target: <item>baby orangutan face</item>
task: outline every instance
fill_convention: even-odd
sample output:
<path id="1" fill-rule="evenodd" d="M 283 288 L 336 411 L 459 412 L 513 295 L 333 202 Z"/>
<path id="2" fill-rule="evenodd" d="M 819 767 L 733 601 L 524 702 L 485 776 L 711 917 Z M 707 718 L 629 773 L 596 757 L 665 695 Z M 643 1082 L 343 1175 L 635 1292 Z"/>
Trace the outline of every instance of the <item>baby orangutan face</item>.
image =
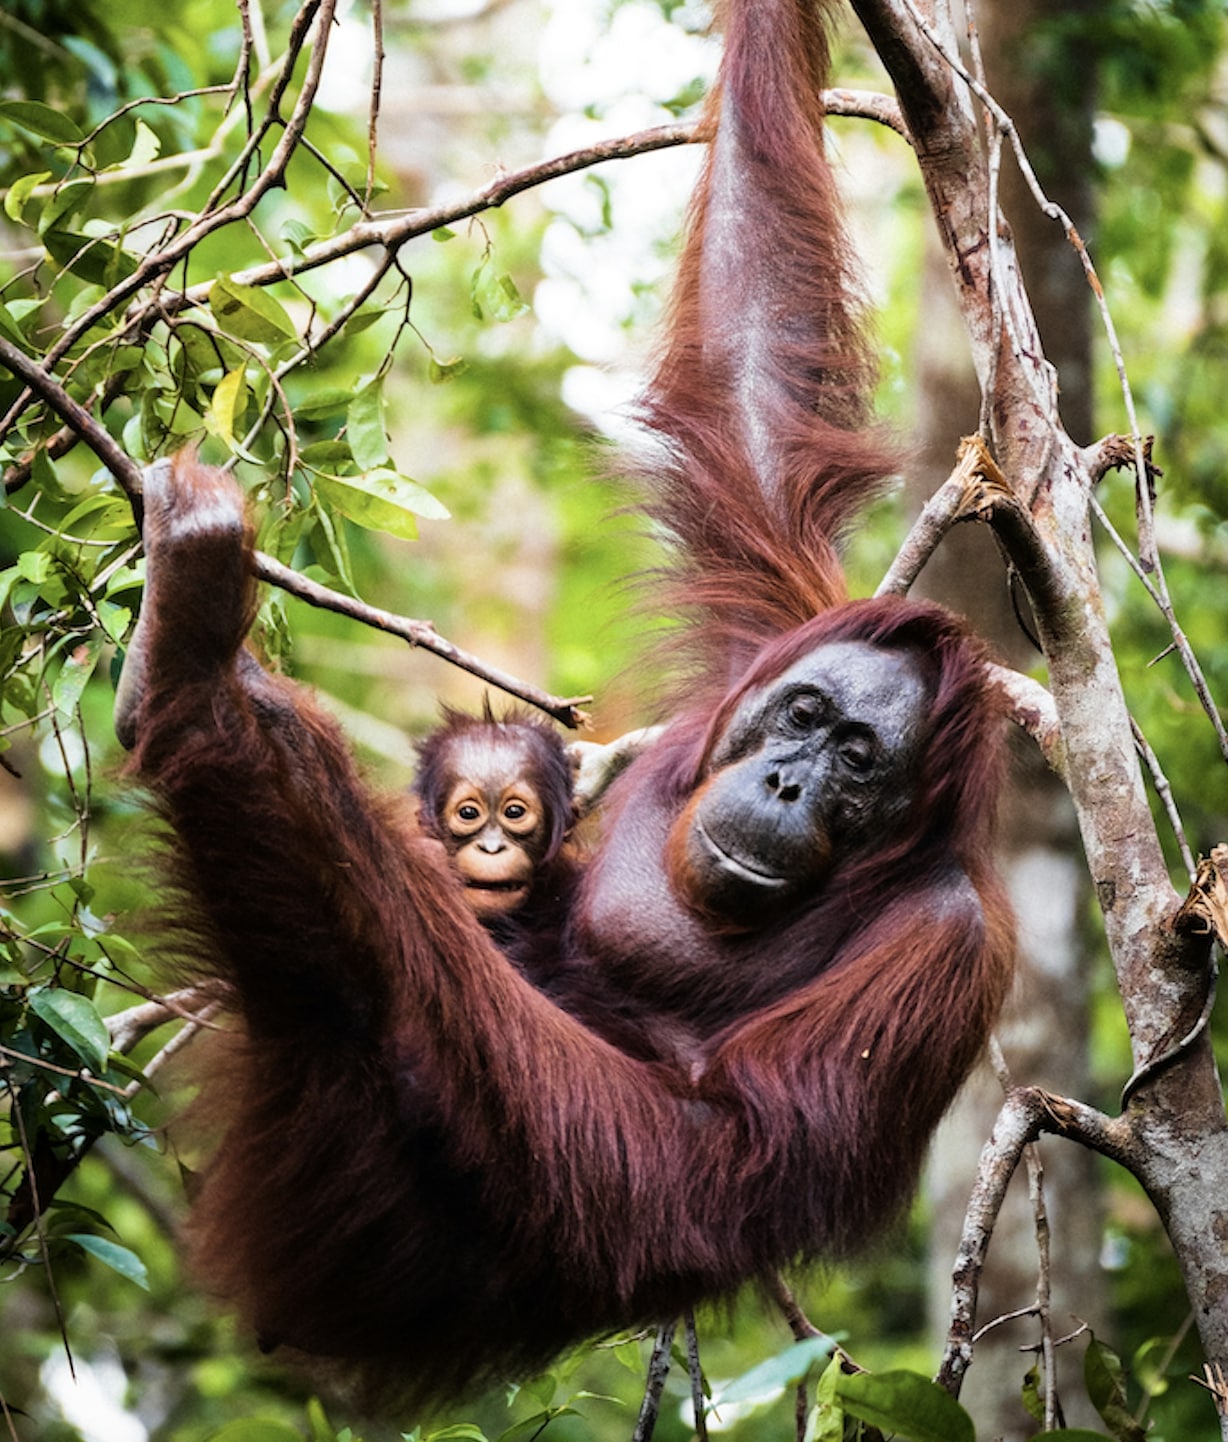
<path id="1" fill-rule="evenodd" d="M 465 887 L 465 894 L 475 912 L 484 919 L 511 913 L 527 899 L 537 870 L 549 846 L 551 831 L 543 799 L 531 778 L 535 758 L 515 738 L 493 735 L 460 738 L 448 755 L 450 773 L 441 814 L 441 838 Z"/>

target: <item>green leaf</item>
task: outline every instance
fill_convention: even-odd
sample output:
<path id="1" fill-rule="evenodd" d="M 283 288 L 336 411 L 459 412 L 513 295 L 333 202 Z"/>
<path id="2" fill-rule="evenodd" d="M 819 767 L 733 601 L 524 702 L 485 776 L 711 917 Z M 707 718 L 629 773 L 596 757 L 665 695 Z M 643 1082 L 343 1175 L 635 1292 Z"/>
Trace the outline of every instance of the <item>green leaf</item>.
<path id="1" fill-rule="evenodd" d="M 975 1442 L 975 1429 L 971 1417 L 946 1391 L 922 1375 L 901 1369 L 877 1374 L 859 1374 L 840 1377 L 836 1385 L 836 1394 L 845 1412 L 911 1442 Z"/>
<path id="2" fill-rule="evenodd" d="M 510 275 L 506 273 L 494 273 L 484 258 L 471 277 L 471 298 L 474 315 L 479 320 L 489 318 L 499 322 L 509 321 L 524 313 L 528 308 Z"/>
<path id="3" fill-rule="evenodd" d="M 447 519 L 448 513 L 432 495 L 416 483 L 388 469 L 379 469 L 362 475 L 349 477 L 321 476 L 316 479 L 315 488 L 337 511 L 366 528 L 410 540 L 416 539 L 418 534 L 416 517 L 421 516 L 430 519 Z"/>
<path id="4" fill-rule="evenodd" d="M 189 436 L 203 425 L 203 417 L 190 405 L 175 397 L 170 397 L 155 402 L 152 408 L 155 414 L 172 436 Z"/>
<path id="5" fill-rule="evenodd" d="M 427 1437 L 427 1442 L 445 1442 L 445 1439 L 465 1439 L 465 1442 L 486 1442 L 486 1434 L 475 1424 L 462 1423 L 449 1425 L 441 1429 L 428 1432 Z"/>
<path id="6" fill-rule="evenodd" d="M 295 1428 L 281 1421 L 255 1418 L 238 1420 L 228 1423 L 219 1430 L 208 1435 L 206 1442 L 302 1442 L 302 1434 Z"/>
<path id="7" fill-rule="evenodd" d="M 467 368 L 468 362 L 462 357 L 457 357 L 441 362 L 432 357 L 429 364 L 429 377 L 432 383 L 438 384 L 447 382 L 464 373 Z"/>
<path id="8" fill-rule="evenodd" d="M 52 231 L 66 231 L 70 229 L 70 221 L 83 210 L 93 191 L 94 181 L 82 178 L 59 185 L 43 206 L 38 218 L 38 229 L 41 236 Z"/>
<path id="9" fill-rule="evenodd" d="M 354 394 L 352 387 L 322 387 L 296 406 L 295 415 L 298 420 L 319 420 L 342 414 L 353 400 Z"/>
<path id="10" fill-rule="evenodd" d="M 67 878 L 67 884 L 77 898 L 88 906 L 93 900 L 96 893 L 95 887 L 83 877 L 77 876 Z M 96 935 L 105 930 L 105 926 L 95 917 L 91 917 L 90 922 L 94 929 L 90 934 Z"/>
<path id="11" fill-rule="evenodd" d="M 350 403 L 346 415 L 346 438 L 355 462 L 361 470 L 367 471 L 382 465 L 389 459 L 388 443 L 384 421 L 383 380 L 376 380 L 361 388 Z"/>
<path id="12" fill-rule="evenodd" d="M 61 488 L 54 463 L 45 448 L 41 447 L 35 451 L 31 461 L 32 477 L 41 491 L 50 498 L 63 499 L 65 494 Z"/>
<path id="13" fill-rule="evenodd" d="M 58 144 L 75 145 L 84 138 L 83 134 L 72 120 L 56 109 L 36 101 L 15 101 L 0 102 L 0 116 L 22 129 Z"/>
<path id="14" fill-rule="evenodd" d="M 26 551 L 17 557 L 16 568 L 21 577 L 37 586 L 45 583 L 52 573 L 52 558 L 46 551 Z"/>
<path id="15" fill-rule="evenodd" d="M 4 198 L 4 210 L 9 219 L 16 223 L 20 223 L 26 205 L 34 189 L 51 178 L 53 172 L 43 171 L 22 176 L 9 187 Z"/>
<path id="16" fill-rule="evenodd" d="M 544 1408 L 548 1408 L 558 1391 L 558 1379 L 550 1373 L 546 1373 L 531 1379 L 522 1384 L 521 1391 L 532 1398 Z"/>
<path id="17" fill-rule="evenodd" d="M 65 230 L 49 230 L 41 236 L 47 252 L 57 264 L 89 283 L 108 288 L 136 273 L 138 262 L 134 257 L 113 242 Z"/>
<path id="18" fill-rule="evenodd" d="M 161 140 L 155 131 L 141 119 L 137 118 L 135 124 L 135 136 L 132 149 L 126 160 L 116 165 L 108 167 L 109 170 L 128 170 L 142 168 L 157 158 L 161 151 Z"/>
<path id="19" fill-rule="evenodd" d="M 32 991 L 29 998 L 30 1009 L 75 1052 L 92 1071 L 98 1074 L 104 1072 L 110 1047 L 110 1037 L 106 1026 L 93 1003 L 82 995 L 59 988 L 44 987 Z"/>
<path id="20" fill-rule="evenodd" d="M 297 339 L 297 331 L 287 312 L 277 299 L 263 289 L 244 285 L 227 276 L 220 276 L 211 287 L 209 303 L 215 317 L 223 328 L 239 339 L 261 344 L 276 345 L 288 339 Z"/>
<path id="21" fill-rule="evenodd" d="M 841 1358 L 834 1356 L 824 1370 L 815 1388 L 814 1427 L 812 1442 L 843 1442 L 844 1432 L 844 1414 L 838 1400 L 836 1391 L 842 1372 Z"/>
<path id="22" fill-rule="evenodd" d="M 102 636 L 93 636 L 86 642 L 74 648 L 60 670 L 52 687 L 52 702 L 62 716 L 69 717 L 74 713 L 89 680 L 95 669 L 102 650 L 103 640 Z"/>
<path id="23" fill-rule="evenodd" d="M 532 1439 L 539 1437 L 550 1423 L 562 1417 L 579 1415 L 574 1408 L 565 1406 L 547 1409 L 519 1420 L 500 1434 L 497 1442 L 517 1442 L 517 1438 Z"/>
<path id="24" fill-rule="evenodd" d="M 116 645 L 122 645 L 127 637 L 132 624 L 132 613 L 131 608 L 103 599 L 97 602 L 98 620 L 107 638 Z"/>
<path id="25" fill-rule="evenodd" d="M 1114 1437 L 1120 1442 L 1145 1442 L 1146 1429 L 1135 1421 L 1128 1406 L 1124 1370 L 1119 1356 L 1092 1333 L 1084 1357 L 1084 1378 L 1089 1398 Z"/>
<path id="26" fill-rule="evenodd" d="M 71 1233 L 66 1238 L 122 1276 L 148 1291 L 149 1284 L 146 1266 L 137 1255 L 127 1248 L 90 1233 Z M 296 1434 L 296 1442 L 302 1441 Z"/>
<path id="27" fill-rule="evenodd" d="M 438 243 L 445 243 L 454 238 L 457 232 L 449 227 L 445 226 L 439 226 L 431 232 L 431 238 Z"/>
<path id="28" fill-rule="evenodd" d="M 1021 1390 L 1021 1403 L 1033 1420 L 1043 1424 L 1045 1420 L 1045 1405 L 1040 1390 L 1040 1375 L 1038 1366 L 1034 1363 L 1025 1373 Z"/>
<path id="29" fill-rule="evenodd" d="M 1166 1369 L 1172 1361 L 1173 1339 L 1170 1335 L 1149 1338 L 1132 1355 L 1131 1374 L 1142 1390 L 1150 1397 L 1162 1396 L 1170 1387 Z"/>
<path id="30" fill-rule="evenodd" d="M 235 418 L 243 412 L 247 398 L 246 370 L 241 366 L 228 372 L 215 386 L 209 410 L 220 437 L 229 444 L 233 440 Z"/>
<path id="31" fill-rule="evenodd" d="M 737 1401 L 758 1400 L 781 1393 L 798 1383 L 810 1370 L 815 1363 L 830 1355 L 836 1344 L 831 1337 L 812 1337 L 795 1343 L 777 1355 L 762 1362 L 721 1388 L 713 1403 L 714 1407 Z"/>
<path id="32" fill-rule="evenodd" d="M 8 305 L 0 304 L 0 332 L 14 344 L 23 349 L 26 345 L 26 339 Z"/>
<path id="33" fill-rule="evenodd" d="M 611 1352 L 616 1362 L 625 1369 L 639 1376 L 643 1373 L 643 1362 L 639 1341 L 635 1339 L 627 1339 L 616 1344 L 611 1348 Z"/>
<path id="34" fill-rule="evenodd" d="M 73 507 L 59 524 L 60 533 L 70 533 L 89 517 L 94 525 L 131 523 L 131 511 L 129 503 L 123 498 L 107 492 L 94 492 L 88 494 Z"/>
<path id="35" fill-rule="evenodd" d="M 345 323 L 342 334 L 348 339 L 360 334 L 385 317 L 388 313 L 387 309 L 379 306 L 366 306 L 355 312 Z"/>
<path id="36" fill-rule="evenodd" d="M 323 484 L 333 504 L 342 514 L 374 531 L 389 531 L 393 535 L 402 534 L 391 527 L 396 517 L 385 515 L 385 509 L 390 508 L 430 521 L 448 521 L 448 511 L 425 487 L 393 470 L 380 467 L 359 476 L 321 476 L 316 485 Z M 411 522 L 412 533 L 405 536 L 411 542 L 418 534 L 418 527 Z M 340 486 L 345 494 L 339 497 L 328 487 Z M 357 492 L 362 499 L 357 500 L 348 492 Z"/>
<path id="37" fill-rule="evenodd" d="M 330 1421 L 321 1401 L 313 1396 L 307 1403 L 307 1416 L 311 1442 L 337 1442 L 339 1434 Z"/>
<path id="38" fill-rule="evenodd" d="M 302 256 L 309 245 L 318 238 L 312 228 L 302 221 L 297 219 L 290 219 L 283 223 L 280 229 L 280 235 L 298 256 Z"/>
<path id="39" fill-rule="evenodd" d="M 309 537 L 312 551 L 321 567 L 338 580 L 349 594 L 356 594 L 344 528 L 337 524 L 329 510 L 320 504 L 318 497 L 313 497 L 312 509 L 316 524 L 310 528 Z"/>

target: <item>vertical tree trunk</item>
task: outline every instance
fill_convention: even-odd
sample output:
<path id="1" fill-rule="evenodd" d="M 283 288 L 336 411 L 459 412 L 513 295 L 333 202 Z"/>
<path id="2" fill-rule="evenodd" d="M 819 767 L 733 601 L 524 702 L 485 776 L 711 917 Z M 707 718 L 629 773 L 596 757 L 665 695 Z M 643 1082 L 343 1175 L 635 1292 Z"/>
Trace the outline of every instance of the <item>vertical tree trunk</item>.
<path id="1" fill-rule="evenodd" d="M 1002 864 L 1021 922 L 1020 984 L 999 1034 L 1013 1077 L 1075 1096 L 1088 1096 L 1088 1004 L 1092 959 L 1084 942 L 1089 888 L 1069 796 L 1031 745 L 1020 737 L 1002 816 Z M 1043 184 L 1087 234 L 1092 218 L 1090 156 L 1094 71 L 1056 23 L 1084 7 L 1051 0 L 982 0 L 977 11 L 990 88 L 1016 122 Z M 1077 260 L 1059 228 L 1038 210 L 1009 158 L 1003 166 L 1002 205 L 1010 220 L 1047 355 L 1062 377 L 1061 410 L 1067 429 L 1082 443 L 1092 437 L 1091 300 Z M 978 428 L 979 390 L 943 260 L 935 243 L 928 247 L 917 358 L 918 434 L 924 450 L 914 481 L 918 506 L 950 470 L 957 440 Z M 1052 1318 L 1058 1336 L 1074 1329 L 1073 1315 L 1101 1328 L 1105 1308 L 1095 1158 L 1081 1147 L 1050 1139 L 1042 1144 L 1045 1197 L 1052 1224 Z M 1039 658 L 1027 624 L 1021 588 L 1013 588 L 995 540 L 984 527 L 964 526 L 946 538 L 921 580 L 925 590 L 966 615 L 1012 668 L 1029 669 Z M 962 1212 L 979 1151 L 1001 1104 L 1001 1087 L 986 1065 L 936 1139 L 930 1175 L 932 1330 L 945 1338 L 951 1262 L 958 1244 Z M 1021 1381 L 1033 1358 L 1019 1351 L 1039 1336 L 1035 1319 L 1021 1317 L 981 1341 L 960 1398 L 978 1421 L 978 1433 L 1015 1442 L 1036 1430 L 1020 1403 Z M 980 1324 L 1030 1304 L 1036 1295 L 1037 1247 L 1026 1176 L 1018 1174 L 997 1227 L 981 1289 Z M 1058 1356 L 1067 1419 L 1072 1425 L 1095 1426 L 1097 1419 L 1082 1393 L 1081 1348 Z"/>

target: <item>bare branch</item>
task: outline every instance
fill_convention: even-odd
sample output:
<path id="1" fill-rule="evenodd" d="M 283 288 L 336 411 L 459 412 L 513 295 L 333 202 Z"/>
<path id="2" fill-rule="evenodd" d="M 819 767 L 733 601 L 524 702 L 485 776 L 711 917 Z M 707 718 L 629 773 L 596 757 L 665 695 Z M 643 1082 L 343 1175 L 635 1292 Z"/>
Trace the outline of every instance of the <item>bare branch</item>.
<path id="1" fill-rule="evenodd" d="M 841 88 L 834 88 L 823 91 L 823 104 L 827 115 L 871 120 L 892 129 L 911 144 L 911 139 L 895 96 L 883 93 Z"/>
<path id="2" fill-rule="evenodd" d="M 684 1321 L 688 1367 L 691 1390 L 693 1417 L 697 1442 L 707 1442 L 708 1435 L 703 1373 L 699 1350 L 697 1330 L 693 1311 L 687 1310 Z"/>
<path id="3" fill-rule="evenodd" d="M 372 246 L 394 251 L 410 241 L 501 206 L 519 194 L 554 180 L 612 160 L 629 159 L 658 150 L 707 141 L 707 136 L 696 122 L 666 125 L 609 139 L 500 175 L 466 197 L 432 207 L 360 221 L 341 234 L 274 263 L 251 268 L 233 275 L 238 283 L 255 286 L 272 284 L 293 275 L 300 275 Z M 823 93 L 829 114 L 872 120 L 892 128 L 907 139 L 907 130 L 894 97 L 873 92 L 834 89 Z M 208 285 L 188 288 L 179 300 L 183 304 L 199 304 L 208 296 Z"/>
<path id="4" fill-rule="evenodd" d="M 993 1229 L 1010 1181 L 1028 1145 L 1044 1131 L 1067 1136 L 1133 1169 L 1135 1162 L 1128 1131 L 1121 1118 L 1114 1120 L 1080 1103 L 1034 1088 L 1015 1088 L 1008 1094 L 981 1155 L 975 1186 L 969 1200 L 953 1275 L 952 1310 L 946 1349 L 936 1380 L 954 1396 L 958 1396 L 964 1375 L 971 1363 L 979 1282 Z"/>
<path id="5" fill-rule="evenodd" d="M 399 637 L 413 646 L 426 650 L 457 667 L 540 710 L 572 729 L 585 726 L 589 718 L 581 708 L 592 697 L 584 696 L 565 698 L 554 696 L 482 661 L 441 636 L 430 622 L 402 617 L 341 594 L 311 580 L 263 553 L 257 552 L 254 557 L 254 570 L 259 578 L 286 589 L 309 604 L 347 616 L 371 627 Z"/>
<path id="6" fill-rule="evenodd" d="M 372 58 L 373 68 L 368 123 L 368 159 L 363 211 L 364 215 L 368 214 L 375 187 L 375 175 L 378 140 L 378 132 L 385 58 L 383 0 L 372 0 Z"/>
<path id="7" fill-rule="evenodd" d="M 876 591 L 875 596 L 906 594 L 948 531 L 956 522 L 984 516 L 987 509 L 989 492 L 996 491 L 1009 496 L 1005 480 L 980 436 L 961 439 L 955 467 L 926 503 Z"/>
<path id="8" fill-rule="evenodd" d="M 999 665 L 992 665 L 988 668 L 991 679 L 1009 700 L 1011 719 L 1035 741 L 1049 767 L 1061 778 L 1065 779 L 1067 770 L 1066 753 L 1054 699 L 1048 690 L 1039 682 L 1021 673 Z"/>
<path id="9" fill-rule="evenodd" d="M 665 1382 L 669 1372 L 671 1348 L 676 1327 L 675 1320 L 661 1325 L 654 1342 L 640 1411 L 632 1437 L 632 1442 L 650 1442 L 654 1431 L 660 1407 Z"/>
<path id="10" fill-rule="evenodd" d="M 216 1009 L 216 996 L 206 988 L 186 988 L 161 998 L 146 1001 L 109 1016 L 106 1020 L 113 1050 L 126 1055 L 143 1039 L 155 1030 L 170 1021 L 179 1020 L 200 1025 L 208 1024 L 212 1011 Z"/>

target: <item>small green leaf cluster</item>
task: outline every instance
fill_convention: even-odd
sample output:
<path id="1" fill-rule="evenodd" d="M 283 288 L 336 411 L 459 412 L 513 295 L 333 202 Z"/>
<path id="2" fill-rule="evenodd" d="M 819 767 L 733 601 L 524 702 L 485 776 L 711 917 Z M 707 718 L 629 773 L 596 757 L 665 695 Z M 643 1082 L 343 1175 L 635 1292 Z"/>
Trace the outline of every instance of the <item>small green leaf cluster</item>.
<path id="1" fill-rule="evenodd" d="M 146 1269 L 135 1253 L 99 1233 L 110 1228 L 106 1219 L 91 1210 L 55 1197 L 53 1192 L 100 1137 L 113 1134 L 132 1144 L 149 1140 L 149 1129 L 132 1113 L 131 1096 L 144 1080 L 140 1070 L 124 1058 L 111 1053 L 109 1031 L 92 997 L 95 987 L 89 973 L 65 968 L 74 980 L 12 981 L 17 969 L 11 960 L 4 967 L 5 980 L 0 986 L 0 1082 L 10 1103 L 6 1122 L 0 1125 L 0 1152 L 6 1153 L 22 1180 L 9 1192 L 7 1209 L 0 1219 L 0 1257 L 6 1266 L 49 1265 L 66 1252 L 88 1255 L 145 1289 L 148 1285 Z M 77 929 L 61 923 L 38 928 L 25 940 L 64 958 L 80 952 Z M 0 946 L 10 959 L 17 952 L 9 916 L 0 912 Z"/>

